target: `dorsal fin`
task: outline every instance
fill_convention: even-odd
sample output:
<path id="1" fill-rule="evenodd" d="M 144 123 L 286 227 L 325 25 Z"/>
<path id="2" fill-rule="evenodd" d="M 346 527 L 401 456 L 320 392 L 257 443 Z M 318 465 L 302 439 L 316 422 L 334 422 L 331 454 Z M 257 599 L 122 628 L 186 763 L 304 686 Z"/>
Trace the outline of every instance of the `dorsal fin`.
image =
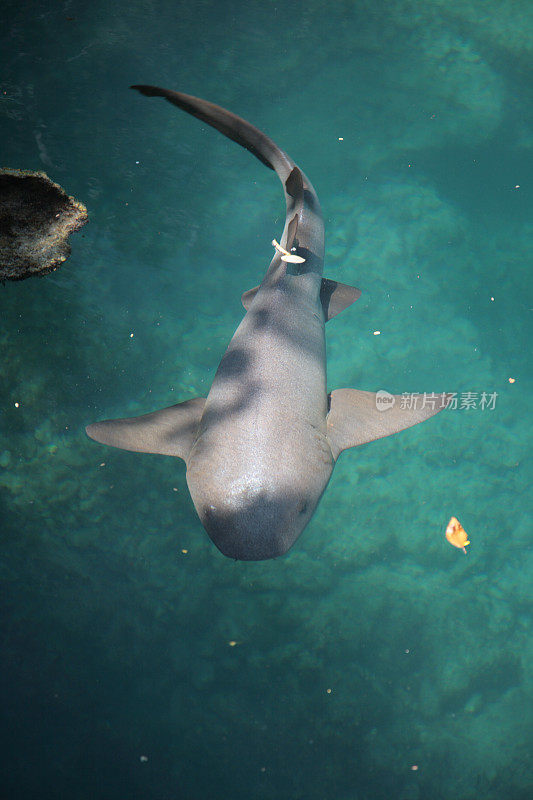
<path id="1" fill-rule="evenodd" d="M 294 166 L 285 182 L 285 187 L 288 194 L 295 199 L 303 195 L 303 179 L 302 174 L 299 168 Z"/>
<path id="2" fill-rule="evenodd" d="M 289 224 L 287 228 L 287 237 L 285 247 L 289 252 L 294 244 L 298 228 L 299 220 L 298 214 L 295 214 Z"/>

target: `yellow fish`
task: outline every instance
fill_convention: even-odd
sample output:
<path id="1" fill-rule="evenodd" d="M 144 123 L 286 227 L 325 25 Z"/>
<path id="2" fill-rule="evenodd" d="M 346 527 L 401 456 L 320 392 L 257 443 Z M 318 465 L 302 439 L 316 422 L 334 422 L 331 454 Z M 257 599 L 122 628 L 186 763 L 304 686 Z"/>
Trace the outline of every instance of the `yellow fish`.
<path id="1" fill-rule="evenodd" d="M 470 544 L 467 533 L 466 532 L 458 520 L 452 516 L 447 526 L 445 534 L 448 541 L 453 545 L 461 549 L 466 555 L 466 545 Z"/>

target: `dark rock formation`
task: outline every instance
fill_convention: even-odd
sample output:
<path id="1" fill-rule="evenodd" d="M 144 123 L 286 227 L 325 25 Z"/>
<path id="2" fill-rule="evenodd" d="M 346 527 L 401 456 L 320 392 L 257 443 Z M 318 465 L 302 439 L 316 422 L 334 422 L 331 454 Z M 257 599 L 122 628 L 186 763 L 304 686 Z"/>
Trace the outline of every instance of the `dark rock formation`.
<path id="1" fill-rule="evenodd" d="M 71 250 L 67 237 L 86 223 L 88 217 L 85 206 L 66 194 L 60 186 L 50 180 L 45 173 L 12 169 L 0 169 L 0 281 L 11 280 L 21 280 L 37 274 L 45 274 L 58 268 L 69 257 Z"/>

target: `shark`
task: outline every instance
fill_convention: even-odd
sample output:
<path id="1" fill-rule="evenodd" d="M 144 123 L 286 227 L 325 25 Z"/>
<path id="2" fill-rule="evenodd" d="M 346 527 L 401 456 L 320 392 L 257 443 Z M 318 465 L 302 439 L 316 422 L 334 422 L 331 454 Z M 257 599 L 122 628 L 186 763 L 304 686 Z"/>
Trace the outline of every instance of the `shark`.
<path id="1" fill-rule="evenodd" d="M 146 97 L 160 97 L 211 126 L 246 149 L 277 174 L 283 188 L 286 206 L 285 224 L 279 242 L 273 239 L 274 254 L 261 283 L 241 296 L 245 312 L 222 357 L 206 398 L 198 397 L 137 417 L 100 421 L 86 426 L 87 435 L 96 442 L 126 450 L 178 457 L 186 463 L 186 481 L 199 519 L 216 547 L 228 558 L 246 561 L 272 559 L 286 554 L 307 526 L 325 490 L 342 451 L 397 433 L 431 417 L 449 405 L 450 393 L 431 393 L 429 403 L 423 394 L 406 396 L 348 388 L 327 391 L 325 324 L 356 301 L 362 293 L 357 288 L 323 277 L 324 253 L 324 225 L 320 204 L 313 185 L 296 163 L 267 135 L 236 114 L 203 99 L 155 86 L 137 85 L 130 87 Z"/>

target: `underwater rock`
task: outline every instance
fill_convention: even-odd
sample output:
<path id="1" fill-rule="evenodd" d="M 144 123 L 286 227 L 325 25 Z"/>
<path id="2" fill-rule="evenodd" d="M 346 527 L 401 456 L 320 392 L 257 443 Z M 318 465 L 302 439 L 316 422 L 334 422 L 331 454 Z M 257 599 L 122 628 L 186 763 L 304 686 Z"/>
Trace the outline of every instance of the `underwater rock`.
<path id="1" fill-rule="evenodd" d="M 55 270 L 69 257 L 71 250 L 68 240 L 69 235 L 84 225 L 88 218 L 87 210 L 83 204 L 66 194 L 60 186 L 49 179 L 45 173 L 13 169 L 0 169 L 0 280 L 21 280 L 35 275 L 48 273 Z"/>

